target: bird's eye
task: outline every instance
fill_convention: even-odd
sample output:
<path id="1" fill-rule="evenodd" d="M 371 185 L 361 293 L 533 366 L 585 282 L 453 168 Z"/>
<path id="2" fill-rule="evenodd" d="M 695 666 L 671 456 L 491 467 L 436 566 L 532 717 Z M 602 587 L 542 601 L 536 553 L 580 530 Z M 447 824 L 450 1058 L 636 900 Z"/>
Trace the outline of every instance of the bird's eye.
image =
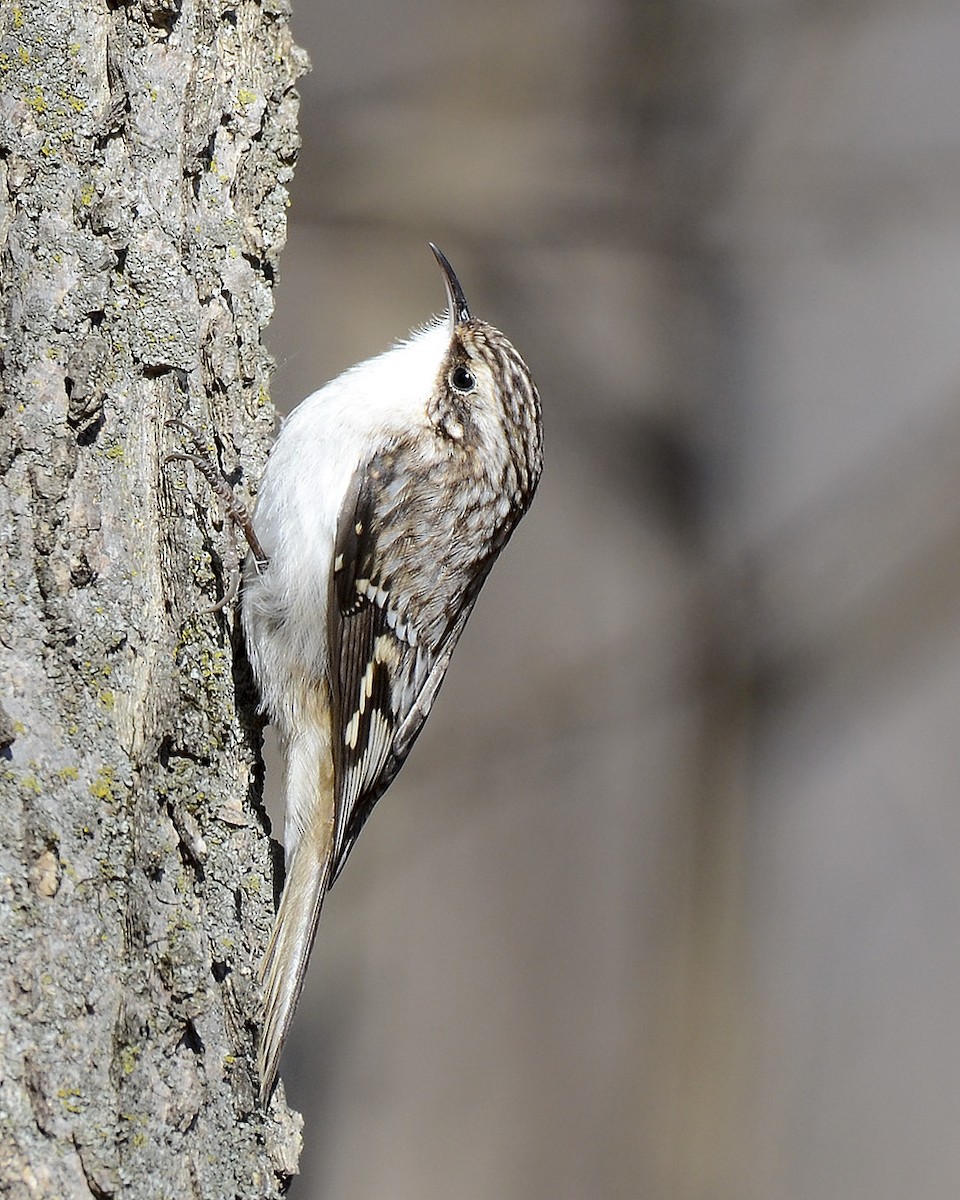
<path id="1" fill-rule="evenodd" d="M 476 382 L 473 374 L 465 366 L 458 366 L 453 371 L 450 377 L 450 381 L 453 387 L 458 391 L 464 393 L 471 391 L 474 387 Z"/>

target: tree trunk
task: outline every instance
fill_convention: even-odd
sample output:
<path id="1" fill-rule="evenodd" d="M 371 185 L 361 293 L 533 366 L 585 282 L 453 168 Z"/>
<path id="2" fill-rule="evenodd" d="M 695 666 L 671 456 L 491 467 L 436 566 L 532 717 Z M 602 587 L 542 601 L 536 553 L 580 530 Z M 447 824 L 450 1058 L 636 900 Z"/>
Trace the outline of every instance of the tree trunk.
<path id="1" fill-rule="evenodd" d="M 0 563 L 0 1193 L 6 1197 L 263 1197 L 277 1194 L 297 1163 L 299 1127 L 278 1094 L 267 1116 L 256 1104 L 257 966 L 272 917 L 275 866 L 260 798 L 260 731 L 231 612 L 208 611 L 230 585 L 231 536 L 203 479 L 184 463 L 163 463 L 185 435 L 164 423 L 178 417 L 197 427 L 245 496 L 261 470 L 273 422 L 261 332 L 269 317 L 297 139 L 295 78 L 306 66 L 289 33 L 286 0 L 151 0 L 78 4 L 73 0 L 0 1 Z"/>

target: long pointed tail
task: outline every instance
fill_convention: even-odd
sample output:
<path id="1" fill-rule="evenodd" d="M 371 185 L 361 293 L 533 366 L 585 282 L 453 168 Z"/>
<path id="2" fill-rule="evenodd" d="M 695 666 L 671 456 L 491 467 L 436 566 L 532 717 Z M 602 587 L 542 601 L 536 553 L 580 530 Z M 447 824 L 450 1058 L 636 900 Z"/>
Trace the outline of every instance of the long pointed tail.
<path id="1" fill-rule="evenodd" d="M 278 1071 L 281 1054 L 303 986 L 309 957 L 315 938 L 329 873 L 329 860 L 325 863 L 318 860 L 313 847 L 304 841 L 295 852 L 288 871 L 284 890 L 274 926 L 260 972 L 264 987 L 264 1022 L 258 1050 L 261 1103 L 267 1104 Z"/>
<path id="2" fill-rule="evenodd" d="M 277 1075 L 280 1057 L 303 987 L 308 961 L 315 940 L 323 899 L 329 884 L 333 842 L 334 798 L 328 727 L 320 720 L 287 744 L 286 826 L 287 871 L 283 894 L 260 971 L 263 988 L 264 1022 L 259 1045 L 260 1103 L 267 1104 Z"/>

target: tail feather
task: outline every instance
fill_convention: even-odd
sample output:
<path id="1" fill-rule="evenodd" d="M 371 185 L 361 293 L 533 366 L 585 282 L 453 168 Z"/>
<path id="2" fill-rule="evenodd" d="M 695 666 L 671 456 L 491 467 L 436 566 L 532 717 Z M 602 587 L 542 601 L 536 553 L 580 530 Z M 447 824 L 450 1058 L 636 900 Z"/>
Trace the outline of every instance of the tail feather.
<path id="1" fill-rule="evenodd" d="M 281 1053 L 302 991 L 307 966 L 317 931 L 323 899 L 330 882 L 334 834 L 334 781 L 325 693 L 322 689 L 311 695 L 312 707 L 304 706 L 301 728 L 286 744 L 286 879 L 278 912 L 260 971 L 263 988 L 263 1024 L 258 1053 L 261 1103 L 267 1104 L 277 1075 Z"/>
<path id="2" fill-rule="evenodd" d="M 306 838 L 296 849 L 291 861 L 274 927 L 260 971 L 264 987 L 264 1023 L 259 1044 L 260 1102 L 267 1104 L 277 1075 L 282 1051 L 303 986 L 308 962 L 316 935 L 323 900 L 329 877 L 329 856 L 319 858 Z"/>

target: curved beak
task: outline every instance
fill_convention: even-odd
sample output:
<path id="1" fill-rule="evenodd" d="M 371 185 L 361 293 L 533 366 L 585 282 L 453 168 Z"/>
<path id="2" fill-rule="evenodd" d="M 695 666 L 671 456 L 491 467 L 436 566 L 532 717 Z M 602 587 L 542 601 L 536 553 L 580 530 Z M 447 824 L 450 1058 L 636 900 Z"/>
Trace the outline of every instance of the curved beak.
<path id="1" fill-rule="evenodd" d="M 444 254 L 432 241 L 429 245 L 440 266 L 444 279 L 447 295 L 448 305 L 452 326 L 470 320 L 470 312 L 460 283 L 450 263 Z"/>

